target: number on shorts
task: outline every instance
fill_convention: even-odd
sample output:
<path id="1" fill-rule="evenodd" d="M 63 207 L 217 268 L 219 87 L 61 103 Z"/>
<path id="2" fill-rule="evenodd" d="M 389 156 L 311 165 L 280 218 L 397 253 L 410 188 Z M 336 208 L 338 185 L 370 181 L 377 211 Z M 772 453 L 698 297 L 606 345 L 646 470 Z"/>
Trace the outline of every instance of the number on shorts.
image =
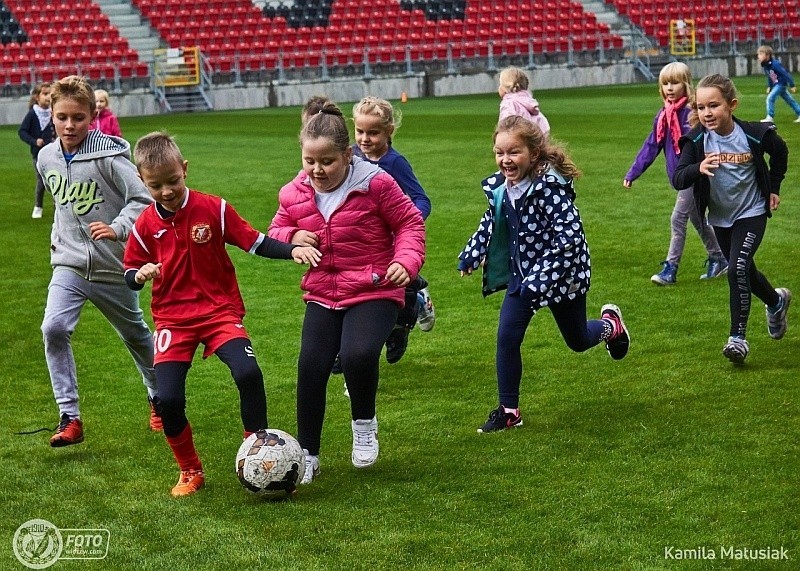
<path id="1" fill-rule="evenodd" d="M 162 329 L 160 330 L 156 330 L 153 335 L 154 339 L 154 351 L 156 354 L 165 352 L 169 347 L 171 343 L 171 331 L 168 329 Z"/>

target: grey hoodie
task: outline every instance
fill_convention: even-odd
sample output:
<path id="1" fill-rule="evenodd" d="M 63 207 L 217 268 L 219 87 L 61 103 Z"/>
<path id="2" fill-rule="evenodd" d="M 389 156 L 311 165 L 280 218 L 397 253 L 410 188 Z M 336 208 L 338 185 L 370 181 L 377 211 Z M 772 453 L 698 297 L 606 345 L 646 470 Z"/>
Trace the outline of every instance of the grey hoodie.
<path id="1" fill-rule="evenodd" d="M 130 144 L 122 138 L 105 135 L 98 131 L 90 131 L 72 160 L 68 164 L 64 157 L 59 139 L 43 147 L 38 156 L 37 168 L 55 201 L 55 212 L 51 235 L 51 265 L 54 270 L 62 268 L 71 270 L 90 281 L 124 283 L 122 260 L 127 238 L 138 215 L 153 201 L 130 160 Z M 88 225 L 95 221 L 101 221 L 112 227 L 118 240 L 92 240 Z"/>

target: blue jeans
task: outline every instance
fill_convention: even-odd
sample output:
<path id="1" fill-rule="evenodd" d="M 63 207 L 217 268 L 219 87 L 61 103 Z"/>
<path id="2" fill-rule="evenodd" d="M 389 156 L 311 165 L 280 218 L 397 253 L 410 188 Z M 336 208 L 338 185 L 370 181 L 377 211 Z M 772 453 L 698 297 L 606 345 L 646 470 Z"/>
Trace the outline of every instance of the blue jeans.
<path id="1" fill-rule="evenodd" d="M 796 115 L 800 116 L 800 105 L 792 96 L 788 90 L 786 85 L 781 84 L 777 84 L 772 87 L 766 99 L 767 113 L 768 117 L 774 117 L 775 107 L 775 101 L 779 96 L 792 108 Z"/>

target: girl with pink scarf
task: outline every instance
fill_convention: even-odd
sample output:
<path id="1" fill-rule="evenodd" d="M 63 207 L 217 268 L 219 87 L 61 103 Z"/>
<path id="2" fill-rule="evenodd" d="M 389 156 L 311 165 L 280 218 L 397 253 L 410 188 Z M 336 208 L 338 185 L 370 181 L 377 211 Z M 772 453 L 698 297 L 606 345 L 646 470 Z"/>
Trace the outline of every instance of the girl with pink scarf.
<path id="1" fill-rule="evenodd" d="M 678 163 L 680 152 L 677 141 L 690 129 L 689 120 L 693 95 L 691 73 L 686 63 L 672 62 L 662 69 L 659 76 L 659 89 L 664 105 L 655 116 L 652 131 L 645 140 L 635 160 L 623 181 L 624 188 L 630 188 L 635 180 L 641 176 L 663 150 L 668 178 L 672 177 Z M 663 269 L 650 278 L 653 283 L 664 286 L 673 285 L 677 282 L 677 274 L 686 239 L 687 222 L 691 221 L 706 248 L 708 257 L 705 263 L 706 270 L 699 279 L 710 279 L 726 273 L 728 267 L 712 229 L 705 218 L 700 215 L 694 205 L 693 190 L 689 188 L 678 191 L 674 208 L 671 217 L 671 240 L 666 260 L 662 262 Z"/>

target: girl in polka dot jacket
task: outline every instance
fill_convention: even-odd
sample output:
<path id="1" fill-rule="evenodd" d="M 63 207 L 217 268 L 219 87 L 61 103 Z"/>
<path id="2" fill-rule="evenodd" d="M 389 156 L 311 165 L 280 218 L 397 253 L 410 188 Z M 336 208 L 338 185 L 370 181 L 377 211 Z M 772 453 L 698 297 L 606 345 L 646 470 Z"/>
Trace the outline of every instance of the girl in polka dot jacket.
<path id="1" fill-rule="evenodd" d="M 499 404 L 478 432 L 491 432 L 522 426 L 522 419 L 518 405 L 522 368 L 521 345 L 527 328 L 534 314 L 543 307 L 549 308 L 568 347 L 577 352 L 582 352 L 604 341 L 611 358 L 622 359 L 628 352 L 629 336 L 619 308 L 611 304 L 602 306 L 600 319 L 588 320 L 586 314 L 586 295 L 590 286 L 590 257 L 579 213 L 573 202 L 575 197 L 573 178 L 581 173 L 560 146 L 550 141 L 537 126 L 519 117 L 511 116 L 500 121 L 493 136 L 496 162 L 500 170 L 484 180 L 482 186 L 490 204 L 477 229 L 459 256 L 458 268 L 464 277 L 483 265 L 483 295 L 506 289 L 500 312 L 497 340 L 496 364 Z"/>

